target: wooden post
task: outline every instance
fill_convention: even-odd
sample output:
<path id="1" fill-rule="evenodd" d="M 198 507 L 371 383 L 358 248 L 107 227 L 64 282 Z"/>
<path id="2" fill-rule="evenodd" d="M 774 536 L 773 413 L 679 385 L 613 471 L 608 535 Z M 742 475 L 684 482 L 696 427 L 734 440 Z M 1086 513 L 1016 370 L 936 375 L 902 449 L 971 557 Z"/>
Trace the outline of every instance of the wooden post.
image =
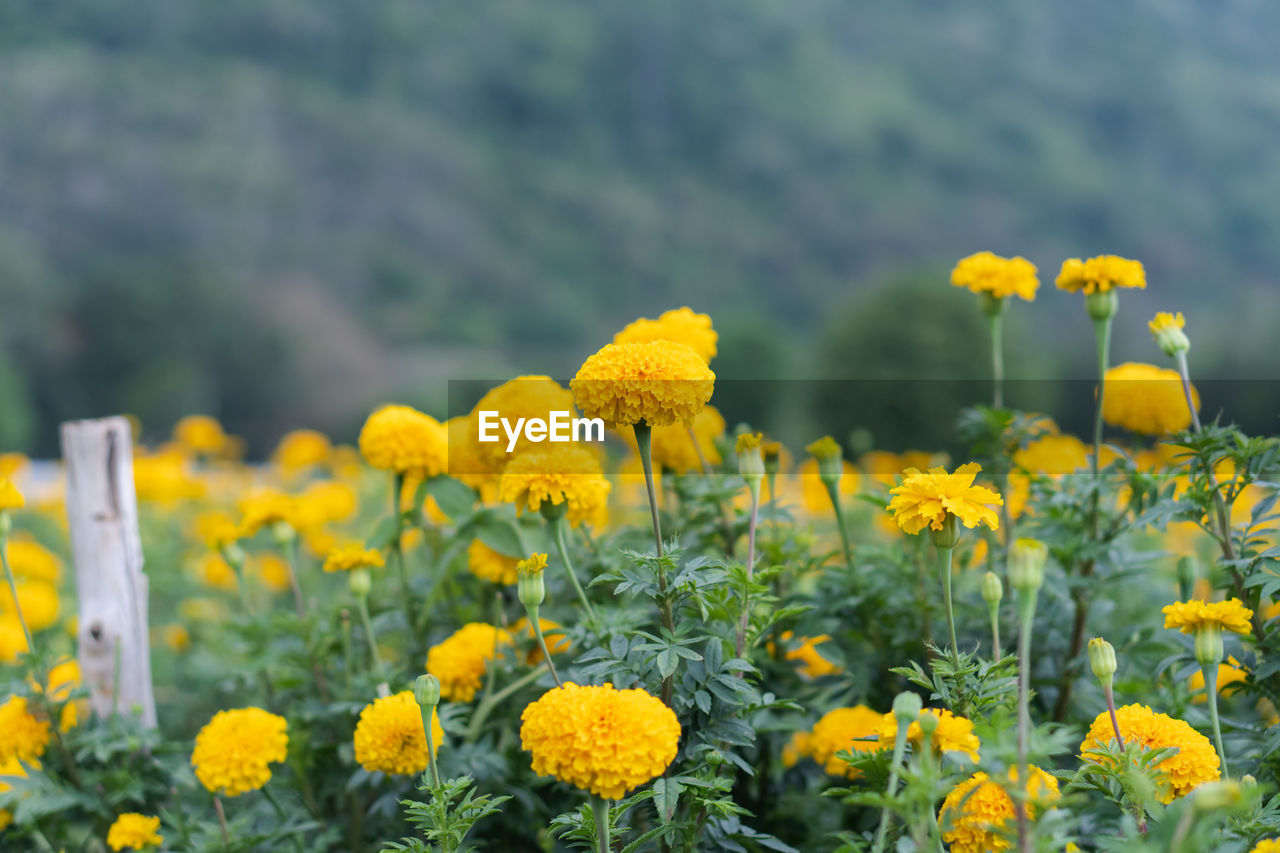
<path id="1" fill-rule="evenodd" d="M 66 468 L 66 503 L 78 592 L 78 641 L 80 666 L 94 712 L 103 718 L 115 713 L 138 714 L 146 727 L 156 727 L 156 715 L 151 677 L 148 619 L 148 580 L 144 573 L 133 476 L 131 427 L 125 417 L 67 422 L 61 426 L 61 439 Z"/>

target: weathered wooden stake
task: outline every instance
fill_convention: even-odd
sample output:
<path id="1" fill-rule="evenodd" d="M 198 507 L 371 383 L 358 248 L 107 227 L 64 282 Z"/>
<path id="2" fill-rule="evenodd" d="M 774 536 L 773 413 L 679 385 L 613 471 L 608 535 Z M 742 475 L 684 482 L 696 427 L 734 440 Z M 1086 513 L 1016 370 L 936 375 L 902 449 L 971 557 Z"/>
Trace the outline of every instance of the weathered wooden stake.
<path id="1" fill-rule="evenodd" d="M 76 575 L 79 608 L 78 639 L 80 666 L 94 712 L 105 718 L 113 713 L 138 714 L 146 727 L 156 726 L 149 648 L 148 609 L 148 580 L 144 573 L 133 476 L 131 427 L 125 417 L 62 423 L 61 438 L 67 478 L 66 503 Z"/>

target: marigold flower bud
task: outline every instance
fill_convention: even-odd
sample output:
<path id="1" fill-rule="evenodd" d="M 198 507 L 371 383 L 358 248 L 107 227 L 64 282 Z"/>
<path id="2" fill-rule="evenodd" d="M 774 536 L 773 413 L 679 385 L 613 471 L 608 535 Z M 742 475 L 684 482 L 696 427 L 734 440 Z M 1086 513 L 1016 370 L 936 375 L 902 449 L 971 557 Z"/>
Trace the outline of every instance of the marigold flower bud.
<path id="1" fill-rule="evenodd" d="M 922 714 L 923 704 L 919 695 L 910 691 L 904 691 L 895 697 L 892 708 L 894 716 L 899 720 L 900 725 L 908 725 L 918 720 Z"/>
<path id="2" fill-rule="evenodd" d="M 842 449 L 839 443 L 828 434 L 806 446 L 806 450 L 817 460 L 819 479 L 828 486 L 835 484 L 843 473 L 843 464 Z"/>
<path id="3" fill-rule="evenodd" d="M 436 707 L 440 703 L 441 691 L 440 682 L 436 676 L 428 674 L 418 676 L 415 682 L 414 691 L 414 696 L 417 703 L 424 708 Z"/>
<path id="4" fill-rule="evenodd" d="M 771 476 L 775 475 L 779 472 L 781 463 L 781 443 L 776 441 L 769 441 L 762 444 L 762 452 L 764 464 L 764 468 L 767 475 Z"/>
<path id="5" fill-rule="evenodd" d="M 922 713 L 917 720 L 923 735 L 924 739 L 931 739 L 940 724 L 940 715 L 933 713 Z"/>
<path id="6" fill-rule="evenodd" d="M 981 593 L 984 600 L 990 608 L 994 609 L 999 605 L 1003 597 L 1003 585 L 998 575 L 988 570 L 982 577 Z"/>
<path id="7" fill-rule="evenodd" d="M 246 556 L 242 547 L 236 542 L 231 542 L 223 546 L 221 550 L 223 558 L 227 563 L 238 571 L 244 566 Z"/>
<path id="8" fill-rule="evenodd" d="M 1113 676 L 1117 669 L 1117 661 L 1113 645 L 1101 638 L 1094 638 L 1089 641 L 1087 652 L 1092 671 L 1096 678 L 1106 687 L 1111 685 Z"/>
<path id="9" fill-rule="evenodd" d="M 524 607 L 532 614 L 536 614 L 537 610 L 545 598 L 545 591 L 544 572 L 547 560 L 547 554 L 533 554 L 527 559 L 517 563 L 517 590 L 519 599 Z"/>
<path id="10" fill-rule="evenodd" d="M 367 597 L 371 589 L 371 577 L 367 569 L 361 568 L 350 571 L 348 579 L 349 589 L 352 594 L 358 598 L 362 598 Z"/>
<path id="11" fill-rule="evenodd" d="M 1183 330 L 1185 323 L 1185 319 L 1182 313 L 1172 314 L 1165 312 L 1160 312 L 1147 324 L 1161 350 L 1169 357 L 1174 357 L 1189 350 L 1190 342 Z"/>
<path id="12" fill-rule="evenodd" d="M 1043 584 L 1044 568 L 1048 554 L 1047 546 L 1038 540 L 1027 538 L 1018 538 L 1009 549 L 1008 562 L 1008 574 L 1011 585 L 1017 590 L 1030 592 L 1038 590 Z"/>
<path id="13" fill-rule="evenodd" d="M 1196 661 L 1203 667 L 1215 667 L 1223 660 L 1224 650 L 1221 629 L 1216 625 L 1206 624 L 1195 630 L 1194 644 Z"/>
<path id="14" fill-rule="evenodd" d="M 1086 310 L 1090 318 L 1099 322 L 1111 319 L 1116 313 L 1118 306 L 1118 294 L 1115 289 L 1088 293 L 1085 297 Z"/>
<path id="15" fill-rule="evenodd" d="M 286 521 L 276 521 L 271 526 L 271 533 L 275 542 L 281 546 L 288 544 L 296 539 L 296 532 L 292 526 Z"/>
<path id="16" fill-rule="evenodd" d="M 1257 787 L 1257 780 L 1252 774 L 1245 774 L 1239 780 L 1242 787 L 1247 790 L 1251 790 Z"/>
<path id="17" fill-rule="evenodd" d="M 765 465 L 762 451 L 763 437 L 761 433 L 741 433 L 736 440 L 735 449 L 740 475 L 751 485 L 758 484 L 765 474 Z"/>
<path id="18" fill-rule="evenodd" d="M 1240 783 L 1232 780 L 1209 782 L 1201 785 L 1194 791 L 1192 801 L 1193 808 L 1198 811 L 1205 812 L 1232 808 L 1240 803 L 1243 793 Z"/>

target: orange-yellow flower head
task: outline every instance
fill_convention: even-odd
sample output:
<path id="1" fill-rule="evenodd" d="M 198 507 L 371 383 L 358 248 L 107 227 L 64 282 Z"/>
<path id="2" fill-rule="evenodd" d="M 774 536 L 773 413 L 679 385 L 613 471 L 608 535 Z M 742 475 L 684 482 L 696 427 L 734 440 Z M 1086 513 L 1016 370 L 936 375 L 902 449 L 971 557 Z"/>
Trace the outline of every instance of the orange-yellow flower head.
<path id="1" fill-rule="evenodd" d="M 22 509 L 25 505 L 25 497 L 17 487 L 7 478 L 0 478 L 0 512 L 16 509 Z"/>
<path id="2" fill-rule="evenodd" d="M 939 824 L 943 831 L 943 838 L 952 853 L 983 853 L 1012 850 L 1011 830 L 1016 819 L 1015 805 L 1004 787 L 980 771 L 955 787 L 945 799 L 939 813 Z M 1036 802 L 1047 805 L 1060 799 L 1058 780 L 1034 765 L 1029 765 L 1028 793 L 1031 799 L 1028 808 L 1029 817 L 1034 818 Z M 1008 775 L 1010 784 L 1017 785 L 1017 768 L 1011 768 Z"/>
<path id="3" fill-rule="evenodd" d="M 568 412 L 570 418 L 575 415 L 573 394 L 547 375 L 529 375 L 516 377 L 488 391 L 475 406 L 470 416 L 476 425 L 477 451 L 481 460 L 490 470 L 501 471 L 514 455 L 543 445 L 531 441 L 522 431 L 513 451 L 508 454 L 508 441 L 478 443 L 479 412 L 491 410 L 514 425 L 520 418 L 550 421 L 551 412 Z M 456 464 L 451 458 L 450 468 Z"/>
<path id="4" fill-rule="evenodd" d="M 1028 301 L 1034 300 L 1039 284 L 1036 266 L 1022 257 L 1005 258 L 983 250 L 960 260 L 952 270 L 951 281 L 953 285 L 967 288 L 975 294 L 987 294 L 996 298 L 1016 296 Z"/>
<path id="5" fill-rule="evenodd" d="M 530 450 L 515 456 L 503 472 L 499 487 L 500 500 L 515 504 L 518 514 L 526 510 L 539 511 L 545 502 L 555 506 L 567 504 L 567 516 L 571 524 L 595 521 L 607 506 L 607 501 L 612 485 L 604 476 L 597 457 L 581 447 L 570 444 L 554 444 L 542 449 Z"/>
<path id="6" fill-rule="evenodd" d="M 1107 292 L 1115 288 L 1135 288 L 1142 289 L 1146 287 L 1145 271 L 1141 262 L 1112 255 L 1104 255 L 1091 258 L 1085 261 L 1075 258 L 1064 261 L 1056 283 L 1057 288 L 1073 292 L 1082 292 L 1087 295 Z"/>
<path id="7" fill-rule="evenodd" d="M 1219 602 L 1208 602 L 1194 599 L 1186 602 L 1178 602 L 1166 606 L 1161 610 L 1165 617 L 1164 627 L 1170 629 L 1179 629 L 1182 633 L 1191 634 L 1203 628 L 1215 628 L 1240 634 L 1247 634 L 1252 630 L 1251 621 L 1253 611 L 1243 605 L 1239 599 L 1233 598 Z"/>
<path id="8" fill-rule="evenodd" d="M 426 770 L 429 760 L 421 706 L 415 700 L 413 692 L 404 691 L 375 700 L 361 711 L 353 738 L 356 761 L 366 770 L 394 775 L 415 775 Z M 439 750 L 445 735 L 433 709 L 431 721 L 433 750 Z"/>
<path id="9" fill-rule="evenodd" d="M 218 420 L 210 416 L 202 415 L 191 415 L 180 418 L 173 430 L 173 438 L 180 445 L 192 453 L 206 455 L 219 453 L 227 444 L 228 438 Z"/>
<path id="10" fill-rule="evenodd" d="M 1219 758 L 1210 741 L 1185 722 L 1153 711 L 1147 706 L 1132 704 L 1117 709 L 1116 714 L 1120 732 L 1126 743 L 1136 742 L 1149 751 L 1177 746 L 1178 752 L 1161 762 L 1158 766 L 1164 777 L 1157 795 L 1160 801 L 1167 804 L 1177 797 L 1184 796 L 1199 785 L 1219 778 Z M 1096 717 L 1080 747 L 1081 759 L 1089 761 L 1099 761 L 1100 757 L 1089 752 L 1106 746 L 1115 736 L 1108 713 L 1104 711 Z"/>
<path id="11" fill-rule="evenodd" d="M 969 529 L 985 523 L 992 531 L 999 527 L 999 516 L 992 507 L 1003 504 L 1002 496 L 989 488 L 972 485 L 981 468 L 977 463 L 968 463 L 949 473 L 942 467 L 931 468 L 927 473 L 913 468 L 907 469 L 903 482 L 889 491 L 892 496 L 888 509 L 901 529 L 908 534 L 915 534 L 927 527 L 935 531 L 942 531 L 948 515 L 954 515 Z"/>
<path id="12" fill-rule="evenodd" d="M 240 534 L 247 537 L 253 535 L 263 528 L 269 528 L 277 524 L 287 524 L 293 527 L 298 527 L 298 505 L 296 499 L 275 489 L 264 489 L 250 494 L 240 501 L 242 516 L 239 526 Z"/>
<path id="13" fill-rule="evenodd" d="M 361 542 L 347 544 L 331 550 L 327 556 L 323 565 L 323 570 L 328 573 L 380 567 L 385 564 L 385 560 L 381 552 L 377 549 L 366 549 Z"/>
<path id="14" fill-rule="evenodd" d="M 683 344 L 694 350 L 708 364 L 716 355 L 718 335 L 713 328 L 711 318 L 707 315 L 694 312 L 686 306 L 678 309 L 665 312 L 656 320 L 641 318 L 628 325 L 614 336 L 613 344 L 640 343 L 663 340 Z"/>
<path id="15" fill-rule="evenodd" d="M 837 708 L 826 713 L 816 722 L 805 743 L 806 750 L 829 774 L 854 778 L 861 773 L 838 756 L 842 752 L 856 752 L 875 751 L 882 748 L 877 736 L 884 715 L 863 705 Z"/>
<path id="16" fill-rule="evenodd" d="M 300 429 L 289 432 L 283 437 L 273 453 L 273 460 L 287 475 L 326 464 L 333 453 L 332 445 L 327 436 L 315 430 Z"/>
<path id="17" fill-rule="evenodd" d="M 973 723 L 966 718 L 955 715 L 948 710 L 927 708 L 922 713 L 937 717 L 937 726 L 931 738 L 932 746 L 935 752 L 963 752 L 976 762 L 979 758 L 980 740 L 973 731 Z M 878 731 L 881 747 L 893 748 L 897 736 L 898 724 L 896 716 L 891 712 L 882 717 Z M 908 729 L 907 742 L 916 747 L 923 743 L 923 731 L 918 722 L 912 722 Z"/>
<path id="18" fill-rule="evenodd" d="M 0 706 L 0 765 L 14 759 L 27 764 L 35 764 L 37 759 L 44 754 L 51 736 L 51 727 L 48 721 L 40 719 L 29 711 L 27 698 L 13 695 Z"/>
<path id="19" fill-rule="evenodd" d="M 798 663 L 797 671 L 808 678 L 819 678 L 843 671 L 841 667 L 818 652 L 818 646 L 831 641 L 831 637 L 825 634 L 812 637 L 803 636 L 796 638 L 793 632 L 789 630 L 782 632 L 779 639 L 786 646 L 798 643 L 784 652 L 784 660 Z M 772 653 L 772 643 L 769 649 Z"/>
<path id="20" fill-rule="evenodd" d="M 525 708 L 522 715 L 521 746 L 532 754 L 532 770 L 541 775 L 549 775 L 603 798 L 615 800 L 623 798 L 631 790 L 662 774 L 676 755 L 681 729 L 674 712 L 659 700 L 641 689 L 615 690 L 611 684 L 583 687 L 570 682 L 551 690 Z"/>
<path id="21" fill-rule="evenodd" d="M 1191 412 L 1188 406 L 1180 374 L 1176 371 L 1147 364 L 1130 362 L 1108 369 L 1104 377 L 1103 418 L 1108 424 L 1144 435 L 1165 435 L 1185 429 L 1192 424 Z M 1197 409 L 1201 406 L 1198 392 L 1193 386 L 1192 395 Z"/>
<path id="22" fill-rule="evenodd" d="M 1165 354 L 1171 357 L 1175 356 L 1180 352 L 1186 352 L 1190 347 L 1190 341 L 1183 330 L 1185 326 L 1185 318 L 1181 312 L 1174 314 L 1167 312 L 1158 312 L 1148 324 L 1150 330 L 1157 343 Z"/>
<path id="23" fill-rule="evenodd" d="M 271 778 L 270 764 L 286 761 L 288 747 L 287 724 L 285 718 L 256 707 L 219 711 L 197 734 L 191 761 L 198 779 L 213 794 L 234 797 L 263 787 Z"/>
<path id="24" fill-rule="evenodd" d="M 467 548 L 468 567 L 471 573 L 480 579 L 503 585 L 515 584 L 517 580 L 517 565 L 520 561 L 494 550 L 479 539 L 474 539 Z"/>
<path id="25" fill-rule="evenodd" d="M 631 426 L 643 420 L 651 427 L 690 423 L 709 401 L 713 391 L 715 375 L 696 351 L 683 344 L 664 340 L 642 343 L 609 344 L 588 358 L 570 384 L 578 408 L 585 417 L 597 417 L 616 428 Z"/>
<path id="26" fill-rule="evenodd" d="M 1252 848 L 1248 853 L 1280 853 L 1280 838 L 1266 839 L 1261 841 Z"/>
<path id="27" fill-rule="evenodd" d="M 159 817 L 142 815 L 138 813 L 126 813 L 119 815 L 108 830 L 107 844 L 114 852 L 127 850 L 142 851 L 152 847 L 158 847 L 163 841 L 163 836 L 159 834 L 160 821 Z"/>
<path id="28" fill-rule="evenodd" d="M 358 443 L 360 451 L 367 463 L 373 467 L 420 479 L 434 477 L 446 469 L 448 464 L 448 430 L 433 418 L 408 406 L 387 405 L 371 414 L 362 428 Z"/>
<path id="29" fill-rule="evenodd" d="M 485 623 L 468 623 L 440 643 L 429 649 L 426 664 L 427 672 L 439 678 L 442 697 L 450 701 L 470 702 L 482 685 L 482 680 L 490 661 L 497 656 L 500 646 L 510 645 L 513 639 L 507 631 Z"/>

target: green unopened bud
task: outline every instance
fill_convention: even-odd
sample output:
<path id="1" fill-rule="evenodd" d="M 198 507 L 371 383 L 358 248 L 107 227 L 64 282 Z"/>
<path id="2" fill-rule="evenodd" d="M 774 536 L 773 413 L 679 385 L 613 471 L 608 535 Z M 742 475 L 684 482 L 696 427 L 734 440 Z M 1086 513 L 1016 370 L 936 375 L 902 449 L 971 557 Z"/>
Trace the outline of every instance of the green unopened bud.
<path id="1" fill-rule="evenodd" d="M 8 536 L 12 528 L 12 520 L 11 515 L 8 510 L 0 511 L 0 539 Z"/>
<path id="2" fill-rule="evenodd" d="M 1008 556 L 1008 576 L 1011 585 L 1020 592 L 1037 591 L 1043 585 L 1044 569 L 1048 555 L 1047 545 L 1037 540 L 1028 538 L 1018 538 L 1010 548 Z"/>
<path id="3" fill-rule="evenodd" d="M 1003 584 L 998 575 L 988 570 L 982 577 L 981 594 L 989 609 L 993 610 L 997 609 L 1003 597 Z"/>
<path id="4" fill-rule="evenodd" d="M 910 691 L 905 691 L 900 693 L 895 697 L 892 708 L 894 716 L 898 720 L 900 725 L 907 725 L 917 721 L 921 714 L 923 706 L 922 701 L 919 695 Z"/>
<path id="5" fill-rule="evenodd" d="M 518 597 L 522 604 L 530 613 L 533 619 L 545 596 L 545 585 L 543 576 L 547 561 L 547 555 L 543 553 L 535 553 L 528 558 L 517 563 L 517 585 Z"/>
<path id="6" fill-rule="evenodd" d="M 1206 625 L 1195 630 L 1194 644 L 1196 661 L 1204 668 L 1217 667 L 1222 661 L 1224 654 L 1224 647 L 1220 628 L 1215 625 Z"/>
<path id="7" fill-rule="evenodd" d="M 352 594 L 357 598 L 365 598 L 369 593 L 371 589 L 371 577 L 367 569 L 363 568 L 358 568 L 350 571 L 348 579 L 349 589 Z"/>
<path id="8" fill-rule="evenodd" d="M 780 471 L 781 446 L 780 442 L 774 441 L 767 441 L 762 446 L 762 451 L 765 473 L 769 476 L 774 476 Z"/>
<path id="9" fill-rule="evenodd" d="M 440 703 L 441 691 L 440 683 L 436 675 L 426 674 L 418 677 L 415 681 L 414 690 L 415 701 L 423 708 L 431 708 L 436 706 Z"/>
<path id="10" fill-rule="evenodd" d="M 843 452 L 840 444 L 828 435 L 821 438 L 806 446 L 806 450 L 815 458 L 818 467 L 819 479 L 829 487 L 833 487 L 839 480 L 843 473 Z"/>
<path id="11" fill-rule="evenodd" d="M 554 503 L 550 500 L 543 500 L 539 508 L 541 514 L 545 520 L 552 521 L 556 521 L 564 517 L 567 512 L 567 501 L 562 501 L 559 503 Z"/>
<path id="12" fill-rule="evenodd" d="M 923 712 L 919 716 L 917 721 L 925 738 L 927 739 L 932 737 L 940 722 L 939 717 L 936 713 L 931 713 Z"/>
<path id="13" fill-rule="evenodd" d="M 1239 782 L 1228 780 L 1205 783 L 1195 789 L 1192 800 L 1193 808 L 1202 812 L 1214 811 L 1233 808 L 1241 802 L 1243 795 L 1242 787 Z"/>
<path id="14" fill-rule="evenodd" d="M 736 437 L 735 450 L 740 475 L 745 479 L 752 488 L 757 488 L 766 473 L 762 449 L 763 437 L 761 433 L 741 433 Z"/>
<path id="15" fill-rule="evenodd" d="M 243 568 L 246 558 L 245 552 L 238 542 L 233 541 L 223 546 L 221 552 L 223 559 L 238 572 Z"/>
<path id="16" fill-rule="evenodd" d="M 1246 774 L 1239 779 L 1239 781 L 1243 789 L 1250 791 L 1256 789 L 1258 784 L 1256 778 L 1250 774 Z"/>
<path id="17" fill-rule="evenodd" d="M 1111 319 L 1116 313 L 1118 306 L 1118 294 L 1113 288 L 1104 292 L 1095 292 L 1086 295 L 1085 300 L 1086 310 L 1091 319 L 1099 322 Z"/>
<path id="18" fill-rule="evenodd" d="M 1106 687 L 1110 687 L 1117 668 L 1117 662 L 1114 647 L 1103 638 L 1094 638 L 1089 641 L 1087 650 L 1089 662 L 1094 676 Z"/>
<path id="19" fill-rule="evenodd" d="M 1175 315 L 1160 311 L 1148 325 L 1160 349 L 1169 357 L 1175 357 L 1189 350 L 1190 342 L 1183 330 L 1185 319 L 1180 312 Z"/>
<path id="20" fill-rule="evenodd" d="M 282 521 L 278 521 L 271 524 L 271 534 L 277 545 L 283 546 L 293 542 L 297 536 L 295 529 L 288 522 Z"/>
<path id="21" fill-rule="evenodd" d="M 946 513 L 941 530 L 930 529 L 931 540 L 935 547 L 940 549 L 953 548 L 958 544 L 958 530 L 956 517 L 951 512 Z"/>
<path id="22" fill-rule="evenodd" d="M 1004 298 L 985 291 L 979 294 L 979 305 L 981 313 L 987 317 L 994 317 L 998 316 L 1003 312 L 1006 302 Z"/>

